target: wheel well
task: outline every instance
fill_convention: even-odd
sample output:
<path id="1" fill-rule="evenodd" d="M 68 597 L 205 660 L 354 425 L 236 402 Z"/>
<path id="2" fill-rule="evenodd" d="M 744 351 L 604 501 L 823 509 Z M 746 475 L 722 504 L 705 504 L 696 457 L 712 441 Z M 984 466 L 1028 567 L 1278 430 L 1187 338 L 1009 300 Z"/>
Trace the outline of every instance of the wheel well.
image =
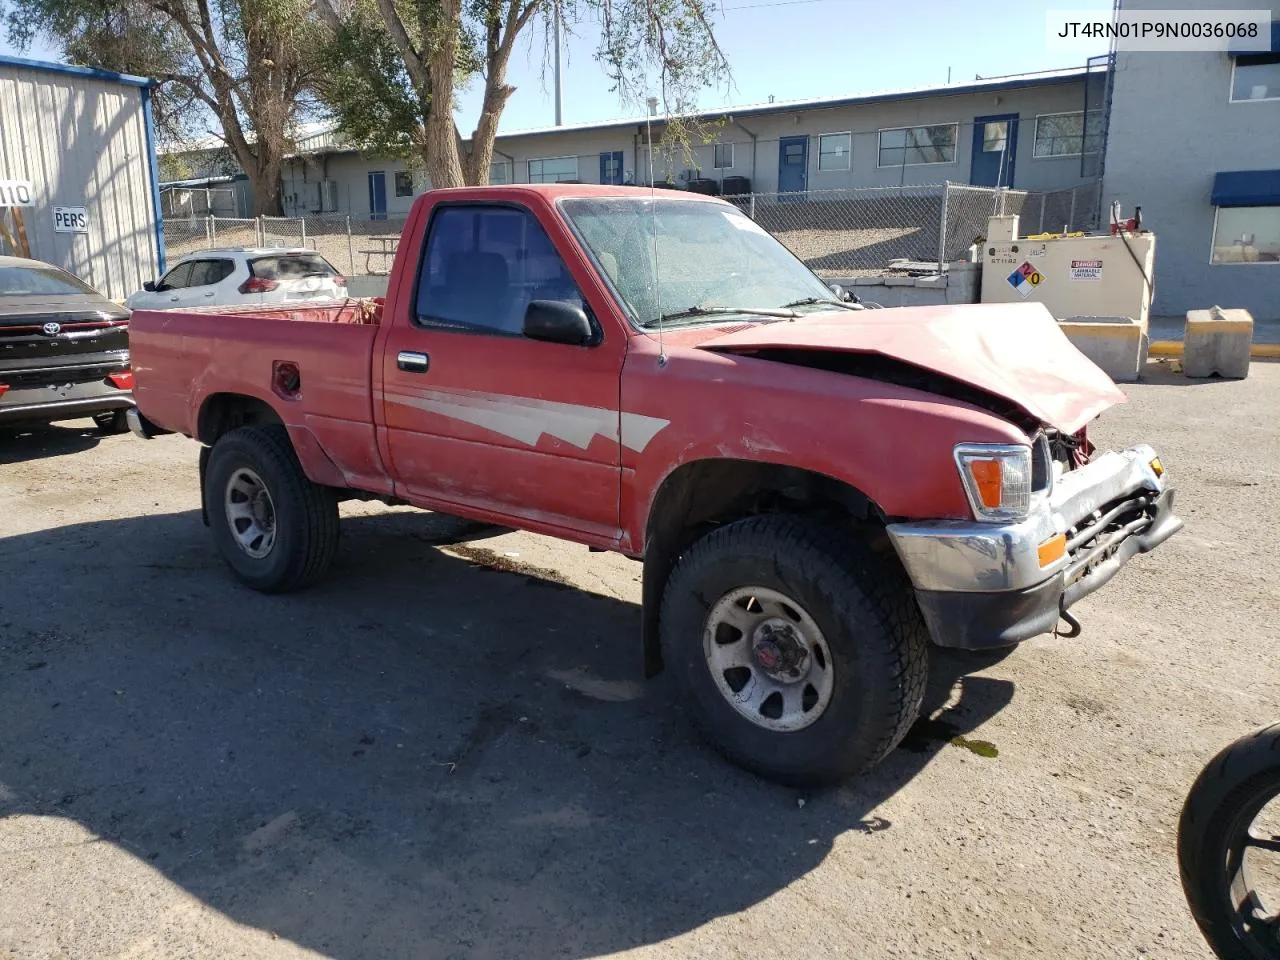
<path id="1" fill-rule="evenodd" d="M 237 394 L 222 393 L 212 395 L 205 400 L 198 417 L 197 426 L 197 439 L 207 445 L 212 445 L 224 434 L 239 427 L 282 423 L 281 418 L 269 404 L 255 397 Z"/>
<path id="2" fill-rule="evenodd" d="M 863 526 L 862 535 L 885 541 L 882 512 L 870 498 L 850 485 L 825 475 L 794 467 L 743 460 L 700 460 L 677 468 L 663 482 L 653 500 L 646 527 L 642 596 L 643 614 L 643 637 L 646 675 L 652 676 L 662 669 L 658 637 L 660 606 L 667 581 L 682 551 L 714 527 L 762 513 L 787 513 L 825 516 L 833 522 Z"/>

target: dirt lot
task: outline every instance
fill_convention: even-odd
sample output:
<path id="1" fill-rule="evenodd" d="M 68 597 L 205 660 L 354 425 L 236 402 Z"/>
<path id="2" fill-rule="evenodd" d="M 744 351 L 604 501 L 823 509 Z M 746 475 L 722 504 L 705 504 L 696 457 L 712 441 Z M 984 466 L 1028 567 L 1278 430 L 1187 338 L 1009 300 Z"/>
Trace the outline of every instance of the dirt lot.
<path id="1" fill-rule="evenodd" d="M 1096 436 L 1110 446 L 1142 438 L 1157 444 L 1176 481 L 1187 529 L 1079 606 L 1083 638 L 1032 640 L 1000 662 L 936 656 L 931 705 L 940 712 L 872 775 L 838 790 L 808 796 L 762 782 L 725 764 L 694 735 L 663 682 L 642 683 L 637 649 L 639 566 L 523 533 L 450 546 L 462 527 L 446 518 L 380 507 L 348 507 L 339 562 L 325 586 L 300 596 L 260 597 L 233 584 L 199 522 L 194 443 L 172 436 L 147 443 L 67 428 L 0 441 L 0 957 L 590 957 L 622 953 L 639 957 L 1207 957 L 1181 898 L 1173 854 L 1175 815 L 1196 771 L 1226 740 L 1280 715 L 1274 626 L 1279 620 L 1280 364 L 1256 364 L 1244 383 L 1160 381 L 1129 387 L 1132 402 L 1104 417 Z M 946 741 L 956 733 L 997 746 L 991 758 Z"/>

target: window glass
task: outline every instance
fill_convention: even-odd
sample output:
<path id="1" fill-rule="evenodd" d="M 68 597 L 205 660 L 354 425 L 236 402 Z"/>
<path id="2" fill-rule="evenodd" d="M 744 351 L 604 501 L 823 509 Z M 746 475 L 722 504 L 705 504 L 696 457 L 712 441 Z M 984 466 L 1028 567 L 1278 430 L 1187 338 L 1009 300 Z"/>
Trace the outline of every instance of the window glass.
<path id="1" fill-rule="evenodd" d="M 528 161 L 529 173 L 529 179 L 531 183 L 552 183 L 578 179 L 578 157 L 564 157 L 562 158 L 538 159 Z"/>
<path id="2" fill-rule="evenodd" d="M 410 197 L 414 196 L 414 186 L 412 173 L 408 171 L 400 171 L 395 173 L 394 183 L 395 187 L 395 195 L 397 198 Z"/>
<path id="3" fill-rule="evenodd" d="M 621 185 L 624 179 L 622 153 L 618 150 L 601 153 L 601 183 L 608 184 Z"/>
<path id="4" fill-rule="evenodd" d="M 249 263 L 251 272 L 256 278 L 283 280 L 315 276 L 330 276 L 338 274 L 336 269 L 319 254 L 307 253 L 291 253 L 257 258 Z"/>
<path id="5" fill-rule="evenodd" d="M 79 295 L 96 293 L 93 289 L 69 274 L 51 267 L 0 266 L 0 295 L 9 296 L 54 295 Z"/>
<path id="6" fill-rule="evenodd" d="M 565 199 L 561 207 L 636 323 L 650 323 L 663 314 L 676 313 L 696 306 L 774 308 L 802 299 L 830 300 L 833 292 L 775 238 L 734 207 L 671 197 L 644 197 Z"/>
<path id="7" fill-rule="evenodd" d="M 508 184 L 512 183 L 511 166 L 510 161 L 494 161 L 490 166 L 489 183 L 493 185 Z"/>
<path id="8" fill-rule="evenodd" d="M 1007 121 L 984 122 L 982 152 L 1004 152 L 1007 143 L 1008 125 Z"/>
<path id="9" fill-rule="evenodd" d="M 734 143 L 717 143 L 714 148 L 714 168 L 721 169 L 728 169 L 734 166 Z"/>
<path id="10" fill-rule="evenodd" d="M 560 300 L 585 309 L 584 301 L 565 264 L 539 223 L 525 211 L 509 207 L 461 206 L 440 208 L 432 218 L 416 299 L 416 315 L 420 323 L 484 332 L 520 334 L 528 304 L 534 300 Z"/>
<path id="11" fill-rule="evenodd" d="M 819 139 L 819 162 L 818 167 L 821 171 L 844 170 L 850 169 L 851 147 L 851 134 L 847 133 L 823 134 Z"/>
<path id="12" fill-rule="evenodd" d="M 1085 130 L 1086 123 L 1083 111 L 1037 116 L 1033 157 L 1040 158 L 1079 155 L 1083 152 L 1096 153 L 1101 148 L 1101 114 L 1091 113 Z"/>
<path id="13" fill-rule="evenodd" d="M 1272 263 L 1280 270 L 1280 206 L 1260 207 L 1230 207 L 1218 208 L 1211 260 L 1214 264 L 1237 263 Z"/>
<path id="14" fill-rule="evenodd" d="M 230 275 L 234 268 L 233 262 L 225 259 L 195 260 L 191 265 L 191 272 L 186 284 L 189 288 L 216 284 Z"/>
<path id="15" fill-rule="evenodd" d="M 879 166 L 883 167 L 954 162 L 956 157 L 957 124 L 941 124 L 879 131 Z"/>
<path id="16" fill-rule="evenodd" d="M 1231 96 L 1232 101 L 1260 100 L 1280 98 L 1280 52 L 1252 55 L 1237 56 L 1234 69 Z"/>
<path id="17" fill-rule="evenodd" d="M 180 264 L 169 271 L 157 286 L 157 291 L 165 291 L 184 288 L 188 286 L 193 264 L 192 260 Z"/>

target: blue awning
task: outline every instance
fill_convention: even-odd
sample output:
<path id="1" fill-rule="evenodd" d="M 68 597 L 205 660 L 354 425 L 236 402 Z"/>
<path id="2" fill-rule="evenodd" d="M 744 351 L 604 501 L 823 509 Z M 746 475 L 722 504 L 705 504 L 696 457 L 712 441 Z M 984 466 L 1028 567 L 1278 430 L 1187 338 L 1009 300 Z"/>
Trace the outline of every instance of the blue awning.
<path id="1" fill-rule="evenodd" d="M 1233 40 L 1228 43 L 1228 55 L 1234 57 L 1264 54 L 1268 51 L 1258 51 L 1256 42 L 1249 44 L 1249 48 L 1245 48 L 1245 40 Z M 1270 53 L 1280 54 L 1280 20 L 1272 20 L 1270 27 L 1271 31 L 1270 40 Z"/>
<path id="2" fill-rule="evenodd" d="M 1215 175 L 1211 199 L 1213 205 L 1221 207 L 1264 206 L 1280 206 L 1280 170 L 1248 171 L 1220 172 Z"/>

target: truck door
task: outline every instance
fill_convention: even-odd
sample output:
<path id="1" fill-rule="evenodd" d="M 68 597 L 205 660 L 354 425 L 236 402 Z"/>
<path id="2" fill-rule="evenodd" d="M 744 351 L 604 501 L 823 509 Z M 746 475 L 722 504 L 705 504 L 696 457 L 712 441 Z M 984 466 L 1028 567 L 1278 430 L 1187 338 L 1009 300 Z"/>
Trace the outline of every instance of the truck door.
<path id="1" fill-rule="evenodd" d="M 529 340 L 522 335 L 524 313 L 531 300 L 571 301 L 596 317 L 554 243 L 529 209 L 507 203 L 441 202 L 432 212 L 420 264 L 405 265 L 418 273 L 408 307 L 398 309 L 382 354 L 385 440 L 398 493 L 410 500 L 467 507 L 609 541 L 619 538 L 620 445 L 619 440 L 619 384 L 627 338 L 612 330 L 592 347 Z"/>

